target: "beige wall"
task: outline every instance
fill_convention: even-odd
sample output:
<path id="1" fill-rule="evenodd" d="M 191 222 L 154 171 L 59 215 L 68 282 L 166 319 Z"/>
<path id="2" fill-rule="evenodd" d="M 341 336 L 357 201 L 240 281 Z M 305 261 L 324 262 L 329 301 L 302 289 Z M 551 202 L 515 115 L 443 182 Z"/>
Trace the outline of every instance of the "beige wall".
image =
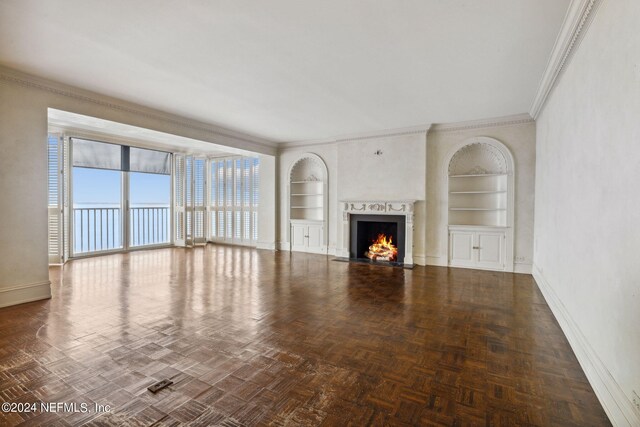
<path id="1" fill-rule="evenodd" d="M 615 425 L 640 425 L 640 412 L 632 406 L 633 390 L 640 394 L 640 193 L 640 38 L 640 3 L 636 0 L 602 1 L 585 36 L 557 84 L 537 121 L 537 150 L 534 275 L 571 343 L 593 387 Z"/>
<path id="2" fill-rule="evenodd" d="M 411 134 L 349 141 L 337 144 L 338 156 L 338 174 L 339 178 L 337 200 L 416 200 L 414 215 L 413 257 L 416 264 L 425 266 L 425 233 L 426 163 L 427 149 L 426 132 Z M 383 153 L 379 155 L 373 154 L 378 150 Z M 338 240 L 343 237 L 338 231 Z"/>
<path id="3" fill-rule="evenodd" d="M 389 137 L 369 138 L 304 147 L 290 148 L 283 150 L 280 155 L 280 219 L 279 248 L 288 249 L 288 228 L 286 215 L 288 204 L 286 198 L 289 167 L 304 153 L 311 152 L 319 155 L 327 165 L 329 172 L 329 251 L 342 244 L 339 229 L 339 200 L 412 199 L 420 200 L 416 205 L 414 229 L 414 261 L 420 265 L 447 265 L 448 259 L 448 190 L 446 186 L 446 156 L 452 148 L 470 138 L 477 136 L 488 136 L 503 142 L 513 154 L 515 165 L 515 225 L 514 240 L 515 268 L 517 272 L 530 273 L 533 256 L 533 225 L 536 129 L 533 121 L 520 118 L 516 124 L 504 125 L 510 122 L 507 118 L 500 124 L 463 130 L 438 130 L 437 126 L 426 135 L 422 133 Z M 457 128 L 457 124 L 449 124 L 446 129 Z M 384 153 L 379 156 L 372 154 L 379 149 Z M 468 123 L 460 123 L 459 127 L 468 128 Z"/>
<path id="4" fill-rule="evenodd" d="M 535 124 L 531 122 L 511 125 L 498 125 L 473 129 L 459 130 L 437 130 L 437 126 L 428 134 L 427 155 L 427 202 L 426 247 L 427 263 L 433 265 L 447 265 L 448 257 L 448 219 L 447 156 L 452 148 L 470 138 L 480 136 L 495 138 L 504 144 L 513 154 L 515 166 L 515 196 L 514 267 L 517 272 L 530 273 L 533 256 L 533 225 L 536 133 Z"/>
<path id="5" fill-rule="evenodd" d="M 275 177 L 275 148 L 255 139 L 231 132 L 225 133 L 211 125 L 190 120 L 23 74 L 0 66 L 0 196 L 0 208 L 2 223 L 0 227 L 0 307 L 49 297 L 47 242 L 47 171 L 46 142 L 48 122 L 47 111 L 49 107 L 214 143 L 257 152 L 270 157 L 270 161 L 263 161 L 265 173 Z M 261 190 L 265 197 L 260 209 L 261 215 L 265 212 L 265 223 L 261 222 L 260 239 L 266 243 L 275 236 L 275 179 L 261 180 Z"/>
<path id="6" fill-rule="evenodd" d="M 46 97 L 39 96 L 39 92 L 11 84 L 0 84 L 0 210 L 1 214 L 0 237 L 0 306 L 50 297 L 48 273 L 47 236 L 47 163 L 46 148 L 47 126 L 47 104 Z"/>
<path id="7" fill-rule="evenodd" d="M 420 201 L 416 206 L 416 216 L 414 234 L 414 262 L 424 265 L 424 216 L 426 148 L 425 132 L 415 134 L 369 138 L 303 147 L 288 148 L 282 151 L 279 158 L 280 196 L 280 248 L 286 250 L 289 246 L 287 215 L 288 203 L 286 199 L 289 167 L 305 153 L 314 153 L 321 157 L 327 166 L 329 175 L 329 234 L 329 254 L 335 254 L 336 247 L 342 243 L 340 232 L 341 222 L 339 201 L 347 199 L 358 200 L 392 200 L 415 199 Z M 379 149 L 384 154 L 377 156 L 373 153 Z"/>

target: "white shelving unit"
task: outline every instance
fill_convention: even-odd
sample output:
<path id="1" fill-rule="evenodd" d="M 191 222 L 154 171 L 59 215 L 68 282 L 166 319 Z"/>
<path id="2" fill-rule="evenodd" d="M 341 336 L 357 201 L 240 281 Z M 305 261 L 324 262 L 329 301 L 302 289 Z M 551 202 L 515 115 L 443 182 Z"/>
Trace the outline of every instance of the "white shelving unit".
<path id="1" fill-rule="evenodd" d="M 327 243 L 327 207 L 328 203 L 327 190 L 327 184 L 328 172 L 326 166 L 320 157 L 312 153 L 306 153 L 293 163 L 289 171 L 288 202 L 288 211 L 290 227 L 290 250 L 317 253 L 326 253 Z"/>
<path id="2" fill-rule="evenodd" d="M 506 227 L 507 221 L 507 173 L 488 173 L 486 174 L 458 174 L 449 176 L 449 225 L 474 225 L 500 227 Z"/>
<path id="3" fill-rule="evenodd" d="M 453 266 L 506 271 L 513 271 L 513 160 L 509 151 L 505 146 L 495 139 L 483 137 L 477 137 L 467 141 L 451 153 L 447 171 L 448 199 L 449 265 Z"/>

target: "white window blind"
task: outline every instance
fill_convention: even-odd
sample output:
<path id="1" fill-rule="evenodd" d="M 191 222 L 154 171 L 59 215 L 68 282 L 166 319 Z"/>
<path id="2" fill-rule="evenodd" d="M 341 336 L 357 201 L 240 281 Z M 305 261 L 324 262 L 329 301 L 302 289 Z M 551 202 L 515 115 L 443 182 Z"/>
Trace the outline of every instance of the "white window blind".
<path id="1" fill-rule="evenodd" d="M 181 155 L 175 155 L 174 184 L 174 222 L 175 226 L 174 235 L 174 243 L 179 246 L 184 246 L 186 242 L 185 229 L 185 180 L 186 180 L 185 173 L 185 157 Z"/>
<path id="2" fill-rule="evenodd" d="M 63 245 L 62 234 L 63 234 L 62 217 L 62 205 L 61 201 L 62 195 L 62 176 L 61 172 L 63 167 L 63 153 L 61 149 L 60 138 L 58 134 L 49 134 L 47 139 L 48 179 L 48 247 L 49 263 L 54 264 L 62 263 L 63 252 L 62 254 Z"/>
<path id="3" fill-rule="evenodd" d="M 138 172 L 171 175 L 171 154 L 167 152 L 124 146 L 116 144 L 73 138 L 73 166 L 79 167 Z"/>
<path id="4" fill-rule="evenodd" d="M 250 157 L 235 157 L 229 158 L 214 159 L 210 161 L 210 173 L 209 178 L 211 185 L 209 201 L 209 240 L 214 241 L 221 241 L 239 244 L 254 245 L 257 241 L 258 199 L 259 158 Z"/>
<path id="5" fill-rule="evenodd" d="M 72 138 L 73 150 L 73 166 L 90 168 L 114 170 L 122 170 L 122 153 L 120 145 L 112 144 L 101 142 Z"/>
<path id="6" fill-rule="evenodd" d="M 171 153 L 154 150 L 131 147 L 130 152 L 129 170 L 132 172 L 138 172 L 171 175 Z"/>

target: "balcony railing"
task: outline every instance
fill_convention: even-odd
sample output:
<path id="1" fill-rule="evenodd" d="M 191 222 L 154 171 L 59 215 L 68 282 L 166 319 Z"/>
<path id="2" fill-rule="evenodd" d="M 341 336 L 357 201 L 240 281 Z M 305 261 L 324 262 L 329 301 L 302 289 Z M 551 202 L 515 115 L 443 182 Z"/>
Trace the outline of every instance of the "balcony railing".
<path id="1" fill-rule="evenodd" d="M 87 207 L 73 209 L 74 233 L 74 253 L 78 254 L 119 249 L 123 248 L 122 231 L 122 222 L 121 209 L 117 207 Z M 148 206 L 146 207 L 134 207 L 130 209 L 129 222 L 129 247 L 136 247 L 163 244 L 170 243 L 169 233 L 170 217 L 169 207 L 164 206 Z"/>
<path id="2" fill-rule="evenodd" d="M 169 227 L 170 215 L 168 207 L 135 207 L 130 209 L 130 246 L 141 246 L 162 244 L 169 243 Z"/>

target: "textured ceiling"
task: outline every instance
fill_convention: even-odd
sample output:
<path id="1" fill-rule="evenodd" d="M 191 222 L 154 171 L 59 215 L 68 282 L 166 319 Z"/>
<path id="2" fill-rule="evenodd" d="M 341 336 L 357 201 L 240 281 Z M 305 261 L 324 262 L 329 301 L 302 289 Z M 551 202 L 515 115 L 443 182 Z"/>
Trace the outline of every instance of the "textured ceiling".
<path id="1" fill-rule="evenodd" d="M 463 121 L 528 112 L 570 0 L 333 0 L 311 1 L 289 0 L 188 0 L 184 1 L 166 0 L 4 0 L 0 2 L 0 63 L 23 71 L 154 108 L 276 141 L 310 140 L 425 124 Z"/>

